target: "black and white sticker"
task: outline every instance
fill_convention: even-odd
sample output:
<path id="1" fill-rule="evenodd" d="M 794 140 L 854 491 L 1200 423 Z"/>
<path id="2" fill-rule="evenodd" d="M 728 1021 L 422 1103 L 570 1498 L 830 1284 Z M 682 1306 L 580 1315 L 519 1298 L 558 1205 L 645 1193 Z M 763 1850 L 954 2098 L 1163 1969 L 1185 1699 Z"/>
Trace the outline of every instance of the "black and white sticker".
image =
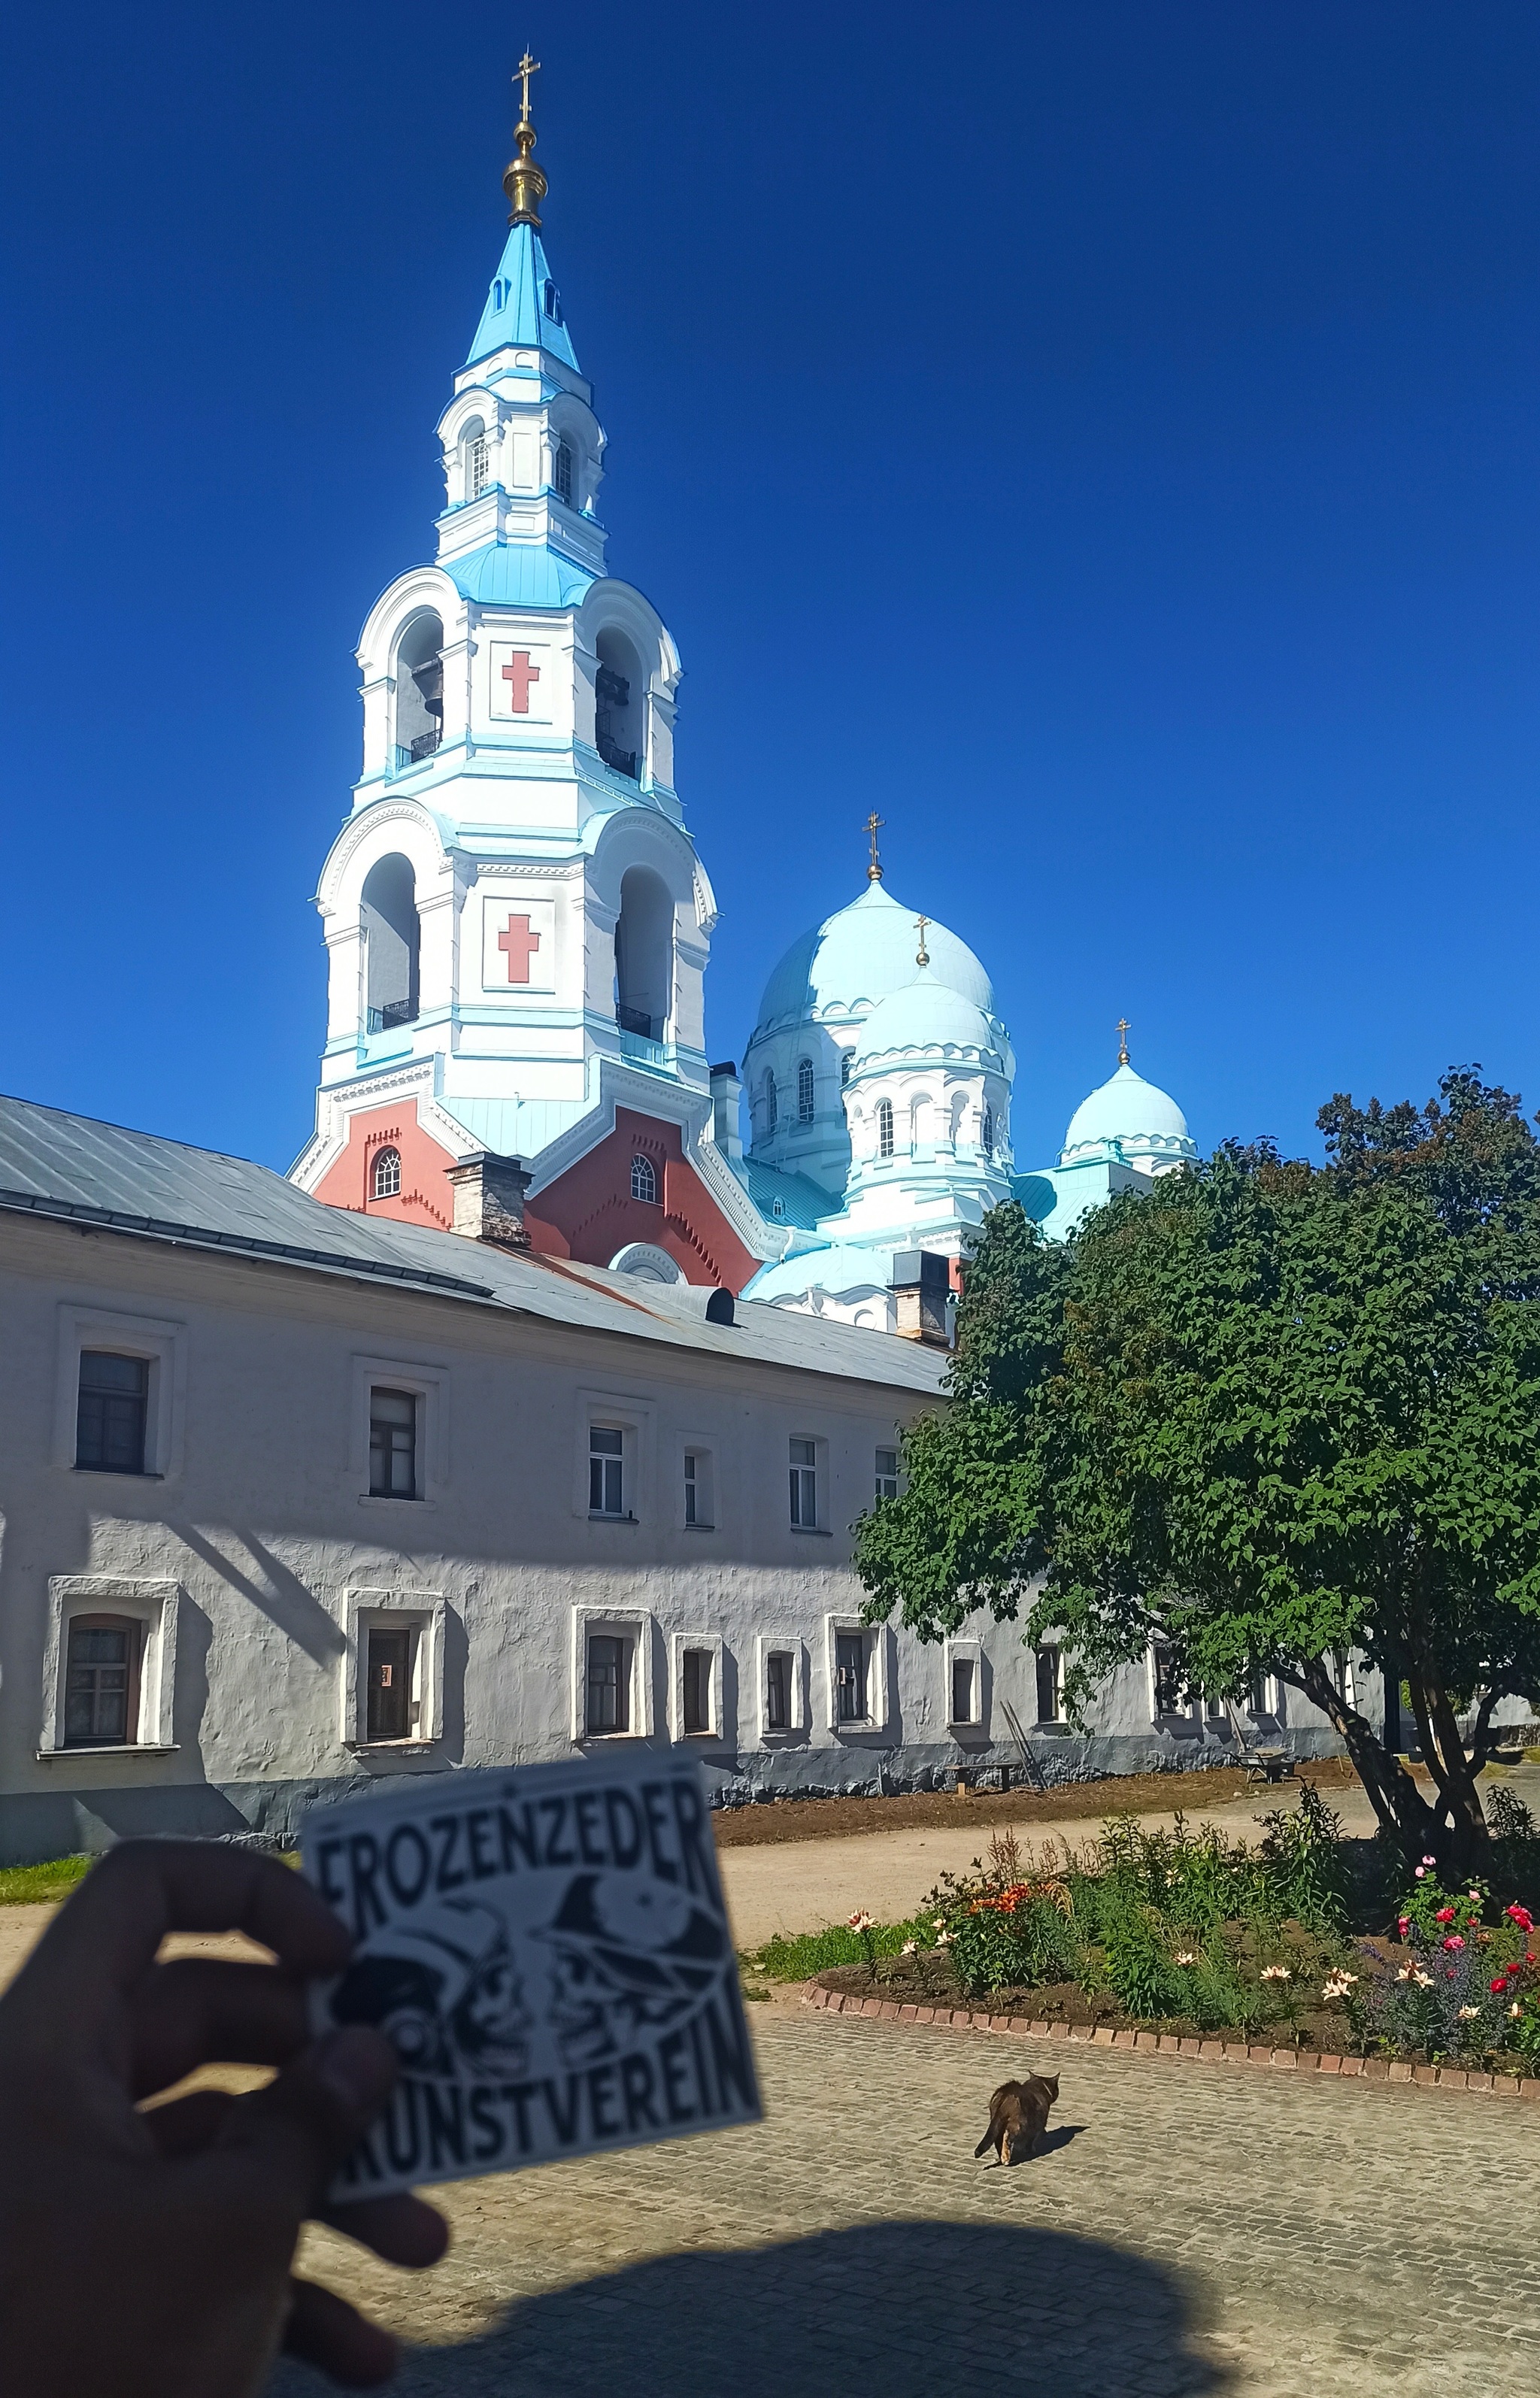
<path id="1" fill-rule="evenodd" d="M 314 1992 L 317 2031 L 364 2022 L 387 2033 L 401 2058 L 401 2077 L 385 2109 L 344 2165 L 331 2196 L 343 2201 L 759 2120 L 762 2109 L 702 1778 L 694 1759 L 644 1751 L 618 1758 L 425 1778 L 407 1790 L 312 1809 L 303 1831 L 304 1869 L 356 1936 L 348 1970 Z"/>

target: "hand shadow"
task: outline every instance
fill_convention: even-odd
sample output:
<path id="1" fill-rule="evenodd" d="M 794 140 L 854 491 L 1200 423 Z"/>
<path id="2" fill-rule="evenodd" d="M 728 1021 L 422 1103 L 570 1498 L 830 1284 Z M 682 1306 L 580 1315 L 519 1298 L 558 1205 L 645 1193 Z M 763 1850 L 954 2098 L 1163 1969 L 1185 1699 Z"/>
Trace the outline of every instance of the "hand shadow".
<path id="1" fill-rule="evenodd" d="M 669 2254 L 513 2303 L 495 2328 L 464 2341 L 405 2348 L 393 2398 L 722 2398 L 734 2389 L 773 2389 L 777 2398 L 822 2398 L 841 2384 L 863 2398 L 931 2398 L 958 2379 L 958 2359 L 986 2359 L 990 2382 L 1022 2398 L 1220 2398 L 1234 2378 L 1195 2347 L 1192 2295 L 1161 2265 L 1110 2244 L 1042 2228 L 909 2219 L 842 2229 L 764 2247 Z M 318 2398 L 324 2385 L 305 2368 L 280 2364 L 266 2398 Z"/>

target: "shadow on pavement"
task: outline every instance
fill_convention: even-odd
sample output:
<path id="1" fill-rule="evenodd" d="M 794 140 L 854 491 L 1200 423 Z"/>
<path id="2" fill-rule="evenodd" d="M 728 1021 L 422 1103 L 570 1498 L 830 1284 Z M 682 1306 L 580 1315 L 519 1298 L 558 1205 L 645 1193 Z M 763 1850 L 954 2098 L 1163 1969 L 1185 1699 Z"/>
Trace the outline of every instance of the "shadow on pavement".
<path id="1" fill-rule="evenodd" d="M 392 2391 L 401 2398 L 729 2398 L 733 2391 L 774 2393 L 774 2398 L 826 2398 L 838 2388 L 863 2398 L 931 2398 L 963 2385 L 1073 2398 L 1180 2398 L 1224 2391 L 1231 2378 L 1196 2352 L 1193 2310 L 1179 2284 L 1158 2266 L 1113 2247 L 1043 2229 L 910 2220 L 837 2230 L 760 2250 L 676 2254 L 515 2304 L 496 2330 L 459 2345 L 409 2349 Z M 309 2373 L 288 2366 L 275 2377 L 268 2398 L 299 2398 L 321 2387 Z"/>

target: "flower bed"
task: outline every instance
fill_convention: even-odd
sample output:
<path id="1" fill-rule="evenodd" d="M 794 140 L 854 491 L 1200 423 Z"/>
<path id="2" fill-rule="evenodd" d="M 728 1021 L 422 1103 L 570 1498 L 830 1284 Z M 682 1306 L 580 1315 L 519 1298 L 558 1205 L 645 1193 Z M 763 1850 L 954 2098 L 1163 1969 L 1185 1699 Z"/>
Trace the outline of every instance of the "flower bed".
<path id="1" fill-rule="evenodd" d="M 1356 1886 L 1337 1819 L 1317 1793 L 1306 1790 L 1297 1810 L 1263 1817 L 1261 1850 L 1227 1843 L 1216 1831 L 1144 1834 L 1130 1819 L 1113 1819 L 1087 1846 L 1025 1860 L 1012 1834 L 997 1834 L 969 1877 L 944 1877 L 912 1927 L 880 1927 L 859 1912 L 848 1924 L 844 1964 L 820 1955 L 818 1982 L 833 1997 L 950 2014 L 979 2010 L 1109 2039 L 1140 2031 L 1183 2040 L 1466 2068 L 1517 2080 L 1540 2072 L 1540 1933 L 1521 1900 L 1499 1904 L 1479 1880 L 1451 1893 L 1425 1859 L 1382 1933 L 1365 1929 L 1376 1894 Z M 1497 1861 L 1533 1875 L 1537 1847 L 1533 1825 L 1510 1798 Z M 782 1964 L 795 1973 L 791 1943 Z"/>

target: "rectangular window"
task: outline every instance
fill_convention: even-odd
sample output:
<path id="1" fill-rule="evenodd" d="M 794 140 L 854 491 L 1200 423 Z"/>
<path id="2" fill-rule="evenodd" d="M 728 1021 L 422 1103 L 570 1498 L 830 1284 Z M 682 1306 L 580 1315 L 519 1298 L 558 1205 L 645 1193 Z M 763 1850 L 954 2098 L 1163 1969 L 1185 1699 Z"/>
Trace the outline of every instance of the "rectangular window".
<path id="1" fill-rule="evenodd" d="M 684 1519 L 686 1527 L 696 1527 L 700 1523 L 699 1503 L 699 1486 L 697 1473 L 697 1458 L 695 1452 L 685 1452 L 683 1460 L 684 1508 Z"/>
<path id="2" fill-rule="evenodd" d="M 586 1727 L 588 1733 L 600 1735 L 628 1732 L 630 1711 L 630 1641 L 620 1636 L 590 1635 L 588 1643 L 586 1705 Z"/>
<path id="3" fill-rule="evenodd" d="M 616 1517 L 624 1515 L 623 1464 L 624 1436 L 620 1430 L 595 1426 L 589 1429 L 589 1513 Z"/>
<path id="4" fill-rule="evenodd" d="M 890 1448 L 878 1448 L 875 1453 L 875 1496 L 878 1501 L 896 1500 L 898 1495 L 898 1451 Z"/>
<path id="5" fill-rule="evenodd" d="M 708 1733 L 712 1730 L 711 1714 L 712 1651 L 703 1649 L 687 1649 L 682 1655 L 682 1727 L 685 1733 Z"/>
<path id="6" fill-rule="evenodd" d="M 79 1363 L 75 1465 L 79 1468 L 135 1475 L 144 1474 L 149 1374 L 148 1360 L 112 1353 L 82 1351 Z"/>
<path id="7" fill-rule="evenodd" d="M 128 1745 L 137 1737 L 137 1693 L 140 1625 L 131 1620 L 81 1615 L 69 1623 L 64 1731 L 64 1746 Z"/>
<path id="8" fill-rule="evenodd" d="M 415 1500 L 418 1495 L 417 1464 L 417 1397 L 412 1393 L 372 1386 L 370 1400 L 370 1496 Z"/>
<path id="9" fill-rule="evenodd" d="M 790 1521 L 793 1528 L 816 1529 L 817 1524 L 817 1454 L 815 1442 L 809 1439 L 791 1439 L 790 1447 Z"/>
<path id="10" fill-rule="evenodd" d="M 410 1627 L 370 1630 L 368 1634 L 366 1725 L 366 1738 L 370 1743 L 406 1740 L 414 1730 L 412 1690 L 413 1633 Z"/>
<path id="11" fill-rule="evenodd" d="M 1062 1692 L 1061 1654 L 1058 1647 L 1048 1646 L 1036 1650 L 1037 1719 L 1039 1723 L 1056 1723 L 1061 1720 Z"/>
<path id="12" fill-rule="evenodd" d="M 786 1731 L 791 1728 L 792 1674 L 793 1662 L 791 1654 L 786 1651 L 772 1651 L 766 1656 L 765 1730 L 773 1731 Z"/>
<path id="13" fill-rule="evenodd" d="M 469 498 L 473 500 L 480 496 L 488 487 L 490 478 L 488 446 L 485 437 L 473 438 L 469 447 Z"/>
<path id="14" fill-rule="evenodd" d="M 1156 1642 L 1154 1647 L 1155 1710 L 1157 1717 L 1182 1714 L 1186 1692 L 1186 1680 L 1174 1650 L 1168 1643 Z"/>
<path id="15" fill-rule="evenodd" d="M 977 1719 L 976 1687 L 978 1668 L 976 1660 L 967 1656 L 953 1657 L 952 1664 L 952 1702 L 951 1719 L 953 1724 L 971 1724 Z"/>
<path id="16" fill-rule="evenodd" d="M 864 1634 L 836 1634 L 836 1716 L 839 1722 L 862 1722 L 869 1718 L 868 1688 L 868 1642 Z"/>

